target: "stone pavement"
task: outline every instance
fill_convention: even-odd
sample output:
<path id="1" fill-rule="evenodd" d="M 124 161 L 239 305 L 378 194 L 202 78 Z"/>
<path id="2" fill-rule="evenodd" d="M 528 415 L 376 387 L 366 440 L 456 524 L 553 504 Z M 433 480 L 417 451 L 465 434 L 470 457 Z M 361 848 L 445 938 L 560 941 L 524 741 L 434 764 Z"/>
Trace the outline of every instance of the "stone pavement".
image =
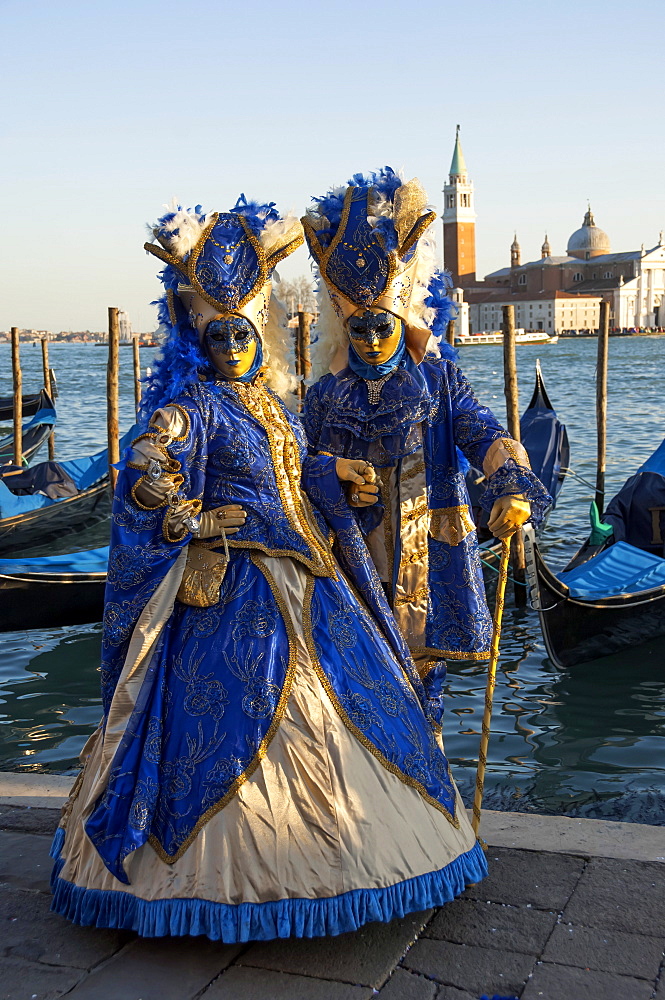
<path id="1" fill-rule="evenodd" d="M 596 856 L 584 840 L 584 850 L 535 850 L 522 847 L 489 847 L 490 876 L 443 909 L 421 913 L 387 924 L 372 924 L 355 933 L 327 939 L 293 940 L 230 946 L 201 939 L 138 939 L 134 934 L 75 927 L 49 911 L 50 839 L 58 815 L 55 809 L 0 805 L 0 1000 L 52 1000 L 65 995 L 73 1000 L 360 1000 L 376 996 L 386 1000 L 475 1000 L 483 994 L 538 1000 L 665 1000 L 665 864 L 655 861 Z M 631 827 L 638 857 L 640 826 Z M 657 828 L 647 828 L 645 836 L 658 837 Z M 665 856 L 665 829 L 660 852 Z"/>

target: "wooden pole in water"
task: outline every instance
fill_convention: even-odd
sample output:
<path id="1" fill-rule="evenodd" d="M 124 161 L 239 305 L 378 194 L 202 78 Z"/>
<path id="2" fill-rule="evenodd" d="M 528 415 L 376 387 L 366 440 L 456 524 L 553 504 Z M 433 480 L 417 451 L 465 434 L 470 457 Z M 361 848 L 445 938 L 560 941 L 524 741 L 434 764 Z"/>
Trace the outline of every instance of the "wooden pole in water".
<path id="1" fill-rule="evenodd" d="M 446 335 L 446 340 L 449 345 L 454 346 L 455 344 L 455 320 L 451 319 L 447 324 Z"/>
<path id="2" fill-rule="evenodd" d="M 13 418 L 14 442 L 13 465 L 22 466 L 22 421 L 23 417 L 22 406 L 22 374 L 20 364 L 19 329 L 12 326 L 11 332 L 13 386 Z"/>
<path id="3" fill-rule="evenodd" d="M 313 315 L 300 309 L 298 311 L 298 331 L 297 335 L 298 347 L 296 354 L 299 364 L 299 373 L 304 377 L 299 386 L 299 393 L 301 404 L 304 399 L 306 390 L 305 381 L 309 377 L 311 372 L 310 349 L 310 328 Z"/>
<path id="4" fill-rule="evenodd" d="M 493 701 L 502 624 L 505 591 L 507 578 L 511 538 L 502 540 L 502 549 L 497 587 L 491 644 L 485 698 L 485 706 L 482 725 L 473 809 L 472 827 L 475 835 L 478 836 L 484 785 Z"/>
<path id="5" fill-rule="evenodd" d="M 515 313 L 513 305 L 506 305 L 502 307 L 503 319 L 503 339 L 504 385 L 507 413 L 507 429 L 511 437 L 519 443 L 521 439 L 517 374 L 516 353 Z M 526 607 L 525 564 L 525 553 L 521 529 L 515 533 L 512 560 L 515 602 L 518 607 Z"/>
<path id="6" fill-rule="evenodd" d="M 42 337 L 41 342 L 43 369 L 43 374 L 44 386 L 48 395 L 52 398 L 52 391 L 51 372 L 49 364 L 48 342 L 46 337 Z M 48 439 L 48 452 L 49 460 L 55 459 L 55 433 L 52 429 Z"/>
<path id="7" fill-rule="evenodd" d="M 141 375 L 141 370 L 139 348 L 139 340 L 138 335 L 133 335 L 133 359 L 134 381 L 135 408 L 137 417 L 141 400 L 141 385 L 140 381 Z"/>
<path id="8" fill-rule="evenodd" d="M 108 352 L 107 375 L 107 418 L 109 481 L 113 490 L 117 477 L 117 470 L 112 467 L 119 461 L 119 332 L 118 309 L 114 307 L 108 307 Z"/>
<path id="9" fill-rule="evenodd" d="M 609 303 L 601 300 L 600 307 L 600 318 L 598 336 L 596 383 L 597 448 L 597 467 L 595 500 L 599 515 L 602 515 L 604 508 L 606 457 L 607 401 L 607 379 L 609 336 Z"/>

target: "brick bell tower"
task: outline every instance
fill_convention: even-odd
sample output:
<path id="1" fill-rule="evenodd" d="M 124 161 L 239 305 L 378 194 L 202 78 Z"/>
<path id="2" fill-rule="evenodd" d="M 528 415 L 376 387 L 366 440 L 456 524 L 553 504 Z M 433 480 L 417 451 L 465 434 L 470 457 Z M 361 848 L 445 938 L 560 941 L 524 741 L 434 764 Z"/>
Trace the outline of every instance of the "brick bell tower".
<path id="1" fill-rule="evenodd" d="M 443 240 L 444 267 L 452 273 L 454 284 L 464 287 L 476 282 L 476 273 L 474 190 L 469 178 L 459 136 L 461 126 L 457 125 L 454 151 L 451 164 L 448 184 L 444 185 Z"/>

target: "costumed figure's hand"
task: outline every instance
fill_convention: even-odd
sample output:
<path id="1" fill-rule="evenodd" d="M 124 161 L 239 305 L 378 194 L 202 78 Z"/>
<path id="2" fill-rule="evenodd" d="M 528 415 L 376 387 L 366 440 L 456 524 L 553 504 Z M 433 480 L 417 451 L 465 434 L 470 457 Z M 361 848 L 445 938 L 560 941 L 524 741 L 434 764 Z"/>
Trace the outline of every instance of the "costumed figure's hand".
<path id="1" fill-rule="evenodd" d="M 336 464 L 336 474 L 340 480 L 347 483 L 347 501 L 351 507 L 365 507 L 375 504 L 378 499 L 378 487 L 376 483 L 376 473 L 372 466 L 363 460 L 337 459 Z"/>
<path id="2" fill-rule="evenodd" d="M 246 518 L 246 513 L 240 505 L 233 504 L 218 507 L 201 513 L 199 517 L 199 527 L 195 537 L 202 538 L 209 538 L 221 535 L 222 530 L 228 535 L 236 534 L 244 526 Z"/>
<path id="3" fill-rule="evenodd" d="M 492 508 L 488 524 L 490 530 L 496 538 L 503 540 L 513 535 L 529 518 L 531 514 L 530 503 L 521 497 L 508 495 L 497 499 Z"/>

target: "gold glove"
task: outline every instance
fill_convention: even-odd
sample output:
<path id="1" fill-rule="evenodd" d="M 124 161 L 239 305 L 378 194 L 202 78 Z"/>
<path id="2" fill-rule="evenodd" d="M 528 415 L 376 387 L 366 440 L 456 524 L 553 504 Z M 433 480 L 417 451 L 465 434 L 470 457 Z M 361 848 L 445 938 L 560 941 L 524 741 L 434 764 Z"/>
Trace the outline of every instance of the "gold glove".
<path id="1" fill-rule="evenodd" d="M 234 504 L 219 507 L 208 511 L 202 512 L 199 517 L 199 526 L 195 537 L 203 539 L 220 536 L 223 529 L 227 536 L 234 534 L 245 524 L 246 514 L 240 505 Z"/>
<path id="2" fill-rule="evenodd" d="M 531 514 L 530 503 L 522 497 L 509 495 L 497 499 L 493 505 L 488 524 L 490 530 L 494 536 L 502 540 L 511 536 L 527 521 Z"/>
<path id="3" fill-rule="evenodd" d="M 378 487 L 376 483 L 376 474 L 374 468 L 368 463 L 362 460 L 336 459 L 336 474 L 340 480 L 347 483 L 347 502 L 354 507 L 362 507 L 375 504 L 378 499 Z"/>

